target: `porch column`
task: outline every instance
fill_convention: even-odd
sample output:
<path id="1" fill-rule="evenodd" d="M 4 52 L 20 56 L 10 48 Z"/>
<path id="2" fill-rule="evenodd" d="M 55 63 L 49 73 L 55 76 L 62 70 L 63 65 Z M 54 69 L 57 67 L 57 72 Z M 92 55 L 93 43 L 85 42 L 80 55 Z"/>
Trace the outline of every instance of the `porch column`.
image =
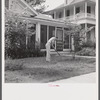
<path id="1" fill-rule="evenodd" d="M 72 50 L 73 52 L 75 48 L 74 47 L 74 36 L 72 36 L 71 38 L 72 44 L 71 42 L 72 46 Z"/>
<path id="2" fill-rule="evenodd" d="M 26 48 L 27 50 L 28 42 L 28 36 L 26 34 Z"/>
<path id="3" fill-rule="evenodd" d="M 76 21 L 76 15 L 75 17 L 76 11 L 75 5 L 74 4 L 74 18 Z"/>
<path id="4" fill-rule="evenodd" d="M 85 34 L 85 43 L 87 40 L 87 33 L 86 31 Z M 85 23 L 85 30 L 87 31 L 87 23 Z"/>
<path id="5" fill-rule="evenodd" d="M 85 17 L 87 17 L 87 2 L 85 2 Z"/>
<path id="6" fill-rule="evenodd" d="M 54 19 L 56 19 L 56 11 L 54 11 Z"/>
<path id="7" fill-rule="evenodd" d="M 28 42 L 28 23 L 30 22 L 26 21 L 26 48 L 27 50 Z"/>
<path id="8" fill-rule="evenodd" d="M 36 40 L 39 44 L 40 46 L 40 23 L 37 23 L 36 26 Z"/>
<path id="9" fill-rule="evenodd" d="M 64 41 L 65 33 L 64 26 L 63 28 L 63 51 L 64 49 Z"/>
<path id="10" fill-rule="evenodd" d="M 97 12 L 96 9 L 96 4 L 95 6 L 95 15 L 94 13 L 96 19 L 97 14 L 96 16 L 97 13 L 96 12 Z"/>
<path id="11" fill-rule="evenodd" d="M 71 49 L 71 35 L 69 35 L 69 49 Z"/>
<path id="12" fill-rule="evenodd" d="M 56 36 L 57 26 L 56 28 L 55 26 L 55 38 Z M 55 42 L 55 50 L 56 48 L 56 40 Z"/>
<path id="13" fill-rule="evenodd" d="M 47 42 L 49 39 L 49 26 L 47 24 Z"/>
<path id="14" fill-rule="evenodd" d="M 64 21 L 66 18 L 66 9 L 64 7 Z"/>

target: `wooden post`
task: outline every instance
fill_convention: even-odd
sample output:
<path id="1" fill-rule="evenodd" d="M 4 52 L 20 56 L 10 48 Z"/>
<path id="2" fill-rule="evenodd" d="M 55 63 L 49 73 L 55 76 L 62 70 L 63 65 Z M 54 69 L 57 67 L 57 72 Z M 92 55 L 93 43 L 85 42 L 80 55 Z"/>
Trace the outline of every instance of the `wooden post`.
<path id="1" fill-rule="evenodd" d="M 75 17 L 76 12 L 75 5 L 74 8 L 74 20 L 76 19 L 76 15 Z"/>
<path id="2" fill-rule="evenodd" d="M 74 45 L 74 36 L 72 34 L 72 50 L 73 52 L 75 48 Z"/>
<path id="3" fill-rule="evenodd" d="M 26 34 L 26 48 L 27 50 L 28 42 L 28 36 Z"/>
<path id="4" fill-rule="evenodd" d="M 27 20 L 26 27 L 26 48 L 27 50 L 28 42 L 28 22 Z"/>
<path id="5" fill-rule="evenodd" d="M 67 35 L 69 36 L 69 49 L 71 49 L 71 35 Z"/>
<path id="6" fill-rule="evenodd" d="M 85 34 L 85 43 L 87 40 L 87 33 L 86 31 Z M 85 23 L 85 30 L 87 31 L 87 23 Z"/>
<path id="7" fill-rule="evenodd" d="M 64 7 L 64 21 L 66 18 L 66 11 Z"/>
<path id="8" fill-rule="evenodd" d="M 40 47 L 40 41 L 41 35 L 40 34 L 40 30 L 41 26 L 40 28 L 40 23 L 37 23 L 36 26 L 36 40 L 39 44 Z"/>
<path id="9" fill-rule="evenodd" d="M 54 19 L 56 19 L 56 12 L 54 10 Z"/>
<path id="10" fill-rule="evenodd" d="M 57 29 L 55 26 L 55 36 L 56 38 L 56 33 Z M 56 48 L 57 44 L 56 46 L 56 40 L 55 43 L 55 50 Z"/>
<path id="11" fill-rule="evenodd" d="M 85 17 L 87 17 L 87 2 L 85 2 Z"/>
<path id="12" fill-rule="evenodd" d="M 49 26 L 47 24 L 47 42 L 49 39 Z"/>
<path id="13" fill-rule="evenodd" d="M 64 26 L 63 28 L 63 51 L 64 49 L 64 39 L 65 35 Z"/>

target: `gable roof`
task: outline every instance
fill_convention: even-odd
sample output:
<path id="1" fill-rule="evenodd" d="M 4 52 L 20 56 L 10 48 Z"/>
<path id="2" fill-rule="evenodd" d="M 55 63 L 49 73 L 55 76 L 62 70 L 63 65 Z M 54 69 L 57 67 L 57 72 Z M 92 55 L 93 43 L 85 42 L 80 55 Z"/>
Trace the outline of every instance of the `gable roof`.
<path id="1" fill-rule="evenodd" d="M 8 0 L 5 0 L 5 3 L 6 5 L 5 5 L 5 8 L 11 12 L 13 13 L 20 14 L 20 15 L 26 14 L 26 13 L 30 15 L 35 16 L 38 15 L 38 12 L 26 2 L 23 0 L 13 0 L 13 2 L 11 2 L 10 0 L 8 1 Z M 11 2 L 9 6 L 9 2 Z M 10 7 L 9 7 L 10 6 Z"/>

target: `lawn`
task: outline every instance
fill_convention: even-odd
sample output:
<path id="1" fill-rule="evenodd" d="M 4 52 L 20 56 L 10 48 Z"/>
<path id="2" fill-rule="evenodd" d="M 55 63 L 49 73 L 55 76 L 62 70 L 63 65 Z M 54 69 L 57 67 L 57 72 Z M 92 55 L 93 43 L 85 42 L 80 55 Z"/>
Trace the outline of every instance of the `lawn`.
<path id="1" fill-rule="evenodd" d="M 72 78 L 70 77 L 78 76 L 84 74 L 91 73 L 96 71 L 95 59 L 93 58 L 77 58 L 74 60 L 73 61 L 72 57 L 67 57 L 61 56 L 63 57 L 53 55 L 52 57 L 52 61 L 50 63 L 45 61 L 45 57 L 29 58 L 20 59 L 10 60 L 6 60 L 5 63 L 5 82 L 8 83 L 46 83 L 55 81 L 63 79 Z"/>

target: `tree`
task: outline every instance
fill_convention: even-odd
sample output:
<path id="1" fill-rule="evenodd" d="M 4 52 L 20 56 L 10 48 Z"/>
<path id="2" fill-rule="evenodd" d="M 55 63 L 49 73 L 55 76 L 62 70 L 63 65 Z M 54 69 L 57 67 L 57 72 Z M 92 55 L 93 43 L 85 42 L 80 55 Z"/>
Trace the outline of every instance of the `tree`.
<path id="1" fill-rule="evenodd" d="M 84 35 L 86 32 L 86 30 L 84 29 L 82 29 L 81 25 L 69 22 L 65 22 L 65 26 L 66 24 L 68 28 L 67 34 L 69 34 L 73 39 L 74 43 L 72 45 L 74 46 L 74 50 L 71 49 L 71 51 L 73 55 L 72 54 L 73 58 L 74 60 L 75 58 L 75 56 L 76 52 L 82 49 L 81 47 L 82 43 L 83 42 L 85 38 Z"/>
<path id="2" fill-rule="evenodd" d="M 6 11 L 5 16 L 5 51 L 6 57 L 10 56 L 8 57 L 18 58 L 16 57 L 23 55 L 21 56 L 25 56 L 26 55 L 21 53 L 23 53 L 27 50 L 29 50 L 25 47 L 27 47 L 26 44 L 26 38 L 32 36 L 34 31 L 36 30 L 34 29 L 33 25 L 27 26 L 27 21 L 25 21 L 21 19 L 20 19 L 18 15 L 10 12 L 11 11 Z M 33 50 L 35 46 L 35 42 L 34 45 L 32 43 L 32 50 Z"/>
<path id="3" fill-rule="evenodd" d="M 42 13 L 46 8 L 45 4 L 44 6 L 45 0 L 25 0 L 29 5 L 36 9 L 37 12 Z"/>
<path id="4" fill-rule="evenodd" d="M 81 25 L 73 23 L 72 23 L 69 21 L 65 21 L 65 24 L 68 28 L 67 34 L 68 34 L 73 37 L 74 43 L 73 42 L 74 50 L 71 50 L 71 51 L 73 55 L 73 59 L 75 59 L 75 56 L 76 52 L 81 50 L 83 46 L 91 46 L 95 48 L 95 43 L 90 42 L 90 43 L 85 40 L 86 39 L 86 35 L 85 34 L 90 31 L 92 30 L 90 29 L 92 29 L 96 26 L 93 26 L 89 28 L 86 29 L 81 27 Z"/>

